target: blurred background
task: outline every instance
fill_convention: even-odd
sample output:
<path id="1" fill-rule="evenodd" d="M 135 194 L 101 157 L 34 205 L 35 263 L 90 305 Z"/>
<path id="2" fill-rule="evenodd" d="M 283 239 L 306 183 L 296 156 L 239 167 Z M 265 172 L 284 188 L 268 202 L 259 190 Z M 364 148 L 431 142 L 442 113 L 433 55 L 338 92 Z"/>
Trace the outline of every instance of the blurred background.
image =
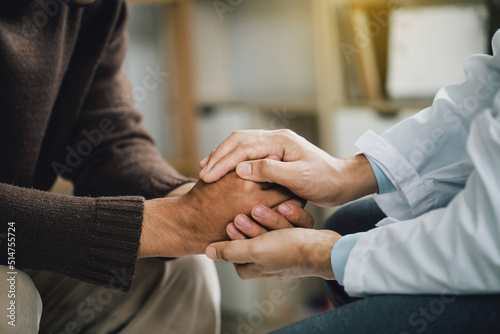
<path id="1" fill-rule="evenodd" d="M 430 105 L 437 90 L 444 85 L 462 82 L 465 77 L 462 65 L 471 54 L 491 52 L 489 41 L 498 21 L 498 0 L 482 1 L 465 0 L 443 1 L 409 0 L 129 0 L 131 10 L 129 30 L 130 44 L 125 67 L 133 87 L 132 93 L 148 127 L 155 137 L 160 152 L 182 173 L 197 177 L 199 161 L 236 129 L 292 129 L 331 154 L 342 158 L 356 153 L 355 140 L 368 129 L 380 133 L 405 118 Z M 331 308 L 321 280 L 310 278 L 283 282 L 273 279 L 241 281 L 231 265 L 217 262 L 222 290 L 223 333 L 265 333 Z M 308 205 L 307 209 L 314 215 L 317 229 L 333 210 Z M 144 85 L 144 78 L 154 76 L 158 85 Z"/>

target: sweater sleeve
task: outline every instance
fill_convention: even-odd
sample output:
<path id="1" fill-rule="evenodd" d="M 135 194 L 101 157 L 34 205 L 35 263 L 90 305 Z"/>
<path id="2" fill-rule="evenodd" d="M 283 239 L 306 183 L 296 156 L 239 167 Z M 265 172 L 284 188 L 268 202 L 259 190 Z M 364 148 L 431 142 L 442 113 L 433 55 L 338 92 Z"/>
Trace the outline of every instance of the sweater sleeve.
<path id="1" fill-rule="evenodd" d="M 124 1 L 117 1 L 116 20 L 113 31 L 102 53 L 93 80 L 75 127 L 68 152 L 76 152 L 75 156 L 82 160 L 74 162 L 75 167 L 67 168 L 68 173 L 62 172 L 63 177 L 71 179 L 75 186 L 75 195 L 88 196 L 118 196 L 127 195 L 142 196 L 148 199 L 163 197 L 172 190 L 191 180 L 180 175 L 163 159 L 155 147 L 154 141 L 141 122 L 141 114 L 135 109 L 131 88 L 122 68 L 127 46 L 126 22 L 127 18 L 127 7 Z M 154 75 L 160 80 L 165 80 L 166 74 L 158 71 Z"/>
<path id="2" fill-rule="evenodd" d="M 61 273 L 74 278 L 94 284 L 112 286 L 123 291 L 129 291 L 134 273 L 143 215 L 143 197 L 117 197 L 95 198 L 67 196 L 3 184 L 0 185 L 0 264 L 4 265 L 8 264 L 16 267 L 45 270 Z"/>

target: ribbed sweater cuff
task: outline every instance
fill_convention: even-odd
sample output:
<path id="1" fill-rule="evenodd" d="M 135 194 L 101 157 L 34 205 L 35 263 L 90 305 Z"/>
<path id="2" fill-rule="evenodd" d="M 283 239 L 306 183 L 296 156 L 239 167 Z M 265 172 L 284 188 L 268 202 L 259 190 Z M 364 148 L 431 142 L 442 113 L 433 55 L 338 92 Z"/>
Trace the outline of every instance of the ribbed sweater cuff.
<path id="1" fill-rule="evenodd" d="M 144 199 L 140 197 L 119 197 L 115 198 L 95 198 L 95 227 L 92 231 L 87 264 L 83 276 L 90 281 L 100 284 L 117 288 L 126 292 L 130 290 L 135 269 L 143 218 Z"/>

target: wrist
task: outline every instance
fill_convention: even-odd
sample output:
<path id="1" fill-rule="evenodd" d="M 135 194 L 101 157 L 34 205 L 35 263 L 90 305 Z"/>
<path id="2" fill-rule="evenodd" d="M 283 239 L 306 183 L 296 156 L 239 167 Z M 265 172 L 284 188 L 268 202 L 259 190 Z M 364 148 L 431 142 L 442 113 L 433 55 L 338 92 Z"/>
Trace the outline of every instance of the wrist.
<path id="1" fill-rule="evenodd" d="M 176 197 L 181 196 L 187 193 L 193 188 L 196 183 L 197 182 L 192 181 L 187 183 L 186 183 L 174 189 L 168 193 L 166 197 Z"/>
<path id="2" fill-rule="evenodd" d="M 342 191 L 342 196 L 340 205 L 377 192 L 378 190 L 378 186 L 376 178 L 372 168 L 368 160 L 365 155 L 361 154 L 344 159 L 341 165 L 342 165 L 338 179 L 340 184 L 339 186 Z"/>
<path id="3" fill-rule="evenodd" d="M 138 258 L 159 257 L 176 257 L 184 255 L 184 246 L 187 244 L 183 242 L 182 221 L 184 214 L 179 198 L 163 198 L 144 201 L 145 202 L 142 229 L 138 254 Z"/>
<path id="4" fill-rule="evenodd" d="M 334 280 L 335 278 L 331 263 L 331 253 L 335 244 L 342 236 L 334 231 L 326 230 L 312 230 L 308 233 L 314 234 L 313 238 L 304 238 L 304 254 L 306 254 L 306 261 L 308 268 L 309 275 L 321 277 L 326 280 Z"/>

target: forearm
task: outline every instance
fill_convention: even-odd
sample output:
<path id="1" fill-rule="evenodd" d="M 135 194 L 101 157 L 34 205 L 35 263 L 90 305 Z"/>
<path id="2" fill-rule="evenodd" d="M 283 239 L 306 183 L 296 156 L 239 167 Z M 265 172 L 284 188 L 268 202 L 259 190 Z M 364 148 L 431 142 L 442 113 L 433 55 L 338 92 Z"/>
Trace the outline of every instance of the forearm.
<path id="1" fill-rule="evenodd" d="M 75 186 L 75 196 L 113 196 L 132 195 L 141 196 L 147 199 L 166 197 L 171 191 L 193 180 L 182 176 L 173 169 L 159 154 L 151 141 L 139 132 L 130 129 L 121 134 L 118 130 L 109 140 L 116 140 L 116 136 L 123 136 L 124 138 L 112 143 L 104 142 L 99 146 L 72 172 L 63 176 L 71 178 Z"/>
<path id="2" fill-rule="evenodd" d="M 110 196 L 133 195 L 141 196 L 147 199 L 164 197 L 170 192 L 190 180 L 180 175 L 164 160 L 155 147 L 154 140 L 141 121 L 142 115 L 135 107 L 131 93 L 132 89 L 123 70 L 123 64 L 127 47 L 126 25 L 127 9 L 125 2 L 120 1 L 117 8 L 109 11 L 114 13 L 109 21 L 117 23 L 103 48 L 99 63 L 78 117 L 73 124 L 67 124 L 71 129 L 71 136 L 66 144 L 61 143 L 61 148 L 66 147 L 64 155 L 51 165 L 57 173 L 72 180 L 75 186 L 75 194 L 83 196 Z M 163 81 L 166 77 L 167 73 L 161 71 L 157 65 L 155 74 Z"/>
<path id="3" fill-rule="evenodd" d="M 96 284 L 106 285 L 113 281 L 117 272 L 128 283 L 122 287 L 126 290 L 130 289 L 139 243 L 144 199 L 140 197 L 113 197 L 95 198 L 66 196 L 8 185 L 0 183 L 0 233 L 6 235 L 10 231 L 15 238 L 14 252 L 10 252 L 15 259 L 15 267 L 54 271 L 81 280 Z M 2 249 L 0 254 L 1 264 L 7 264 L 7 243 L 1 240 Z"/>

